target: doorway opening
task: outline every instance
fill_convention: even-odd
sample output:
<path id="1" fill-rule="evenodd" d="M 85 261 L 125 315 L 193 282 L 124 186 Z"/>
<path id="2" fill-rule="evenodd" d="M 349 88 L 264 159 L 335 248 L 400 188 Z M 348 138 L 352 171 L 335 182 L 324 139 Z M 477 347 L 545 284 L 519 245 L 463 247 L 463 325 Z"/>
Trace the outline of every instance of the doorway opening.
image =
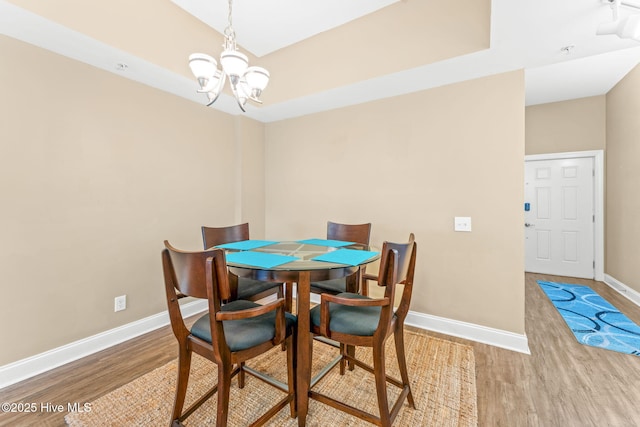
<path id="1" fill-rule="evenodd" d="M 578 270 L 572 270 L 572 259 L 584 259 L 592 255 L 588 262 L 593 264 L 593 279 L 604 281 L 604 155 L 603 150 L 529 155 L 525 156 L 525 187 L 525 206 L 525 267 L 533 269 L 543 268 L 546 274 L 585 276 Z M 564 219 L 568 218 L 573 229 L 554 230 L 546 218 L 547 214 L 551 218 L 551 207 L 547 212 L 545 206 L 551 206 L 553 196 L 557 198 L 555 212 L 561 212 Z M 585 184 L 590 194 L 581 194 L 572 179 L 585 174 L 579 170 L 592 164 L 592 176 L 591 187 Z M 592 211 L 593 219 L 589 213 L 589 224 L 577 224 L 577 221 L 571 221 L 573 209 L 587 209 Z M 548 172 L 549 190 L 544 185 L 535 183 L 537 177 L 544 180 Z M 546 262 L 546 258 L 554 257 L 567 259 L 560 263 Z M 561 185 L 563 177 L 571 181 L 563 188 L 552 188 Z M 585 247 L 582 239 L 591 240 L 593 249 Z M 553 174 L 562 174 L 561 178 L 551 179 Z M 542 187 L 537 190 L 531 190 L 532 185 Z M 540 218 L 539 229 L 534 218 Z M 527 180 L 531 188 L 527 190 Z M 540 207 L 540 212 L 532 212 Z M 554 232 L 560 237 L 552 237 Z"/>

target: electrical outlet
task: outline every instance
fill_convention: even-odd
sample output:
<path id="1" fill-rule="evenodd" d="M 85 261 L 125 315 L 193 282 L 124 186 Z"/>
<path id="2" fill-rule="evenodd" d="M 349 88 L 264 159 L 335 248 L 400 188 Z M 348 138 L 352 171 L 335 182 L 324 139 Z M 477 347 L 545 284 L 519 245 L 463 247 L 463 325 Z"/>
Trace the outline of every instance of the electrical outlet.
<path id="1" fill-rule="evenodd" d="M 126 309 L 126 295 L 122 295 L 115 298 L 114 305 L 114 312 L 116 312 L 121 311 Z"/>

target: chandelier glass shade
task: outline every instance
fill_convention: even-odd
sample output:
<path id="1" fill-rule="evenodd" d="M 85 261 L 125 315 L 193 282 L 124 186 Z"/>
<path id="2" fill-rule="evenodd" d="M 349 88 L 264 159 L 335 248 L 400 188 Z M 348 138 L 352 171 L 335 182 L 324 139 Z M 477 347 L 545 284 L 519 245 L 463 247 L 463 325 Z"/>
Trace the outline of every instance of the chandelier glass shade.
<path id="1" fill-rule="evenodd" d="M 208 98 L 208 107 L 219 98 L 228 77 L 231 88 L 241 110 L 245 112 L 245 106 L 248 100 L 261 104 L 262 102 L 259 98 L 269 81 L 270 76 L 268 71 L 262 67 L 250 66 L 247 56 L 237 50 L 235 35 L 232 25 L 232 0 L 229 0 L 229 6 L 228 25 L 224 32 L 225 39 L 223 46 L 224 50 L 220 56 L 220 70 L 218 67 L 218 63 L 212 56 L 201 53 L 194 53 L 189 56 L 189 66 L 199 85 L 198 93 L 205 93 Z"/>

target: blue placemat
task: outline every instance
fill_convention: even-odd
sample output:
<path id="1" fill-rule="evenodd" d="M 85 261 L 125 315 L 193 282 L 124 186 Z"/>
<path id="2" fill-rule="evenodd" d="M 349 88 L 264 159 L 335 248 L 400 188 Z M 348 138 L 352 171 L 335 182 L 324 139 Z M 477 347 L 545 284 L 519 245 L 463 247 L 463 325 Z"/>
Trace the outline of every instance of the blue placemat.
<path id="1" fill-rule="evenodd" d="M 224 244 L 217 246 L 218 248 L 240 250 L 249 250 L 274 244 L 279 243 L 275 241 L 261 240 L 244 240 L 246 241 L 241 241 Z"/>
<path id="2" fill-rule="evenodd" d="M 299 240 L 298 243 L 308 244 L 313 245 L 319 246 L 334 247 L 338 247 L 349 246 L 355 244 L 354 242 L 349 242 L 337 240 L 319 239 L 313 239 Z"/>
<path id="3" fill-rule="evenodd" d="M 240 252 L 230 253 L 226 255 L 227 262 L 237 263 L 262 268 L 270 268 L 293 261 L 298 260 L 299 258 L 291 256 L 250 251 L 242 251 Z"/>
<path id="4" fill-rule="evenodd" d="M 344 264 L 354 266 L 359 265 L 373 257 L 379 254 L 378 252 L 349 249 L 339 249 L 334 251 L 328 252 L 319 256 L 312 258 L 312 260 Z"/>

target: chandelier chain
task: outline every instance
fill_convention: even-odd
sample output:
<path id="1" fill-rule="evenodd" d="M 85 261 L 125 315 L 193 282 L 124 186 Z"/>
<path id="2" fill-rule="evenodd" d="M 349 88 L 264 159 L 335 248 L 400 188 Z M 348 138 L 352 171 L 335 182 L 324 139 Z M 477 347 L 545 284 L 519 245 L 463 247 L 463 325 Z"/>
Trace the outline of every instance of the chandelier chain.
<path id="1" fill-rule="evenodd" d="M 228 11 L 228 26 L 224 29 L 225 38 L 225 42 L 223 46 L 226 49 L 231 49 L 235 50 L 237 49 L 235 37 L 235 32 L 232 25 L 232 5 L 233 1 L 229 0 L 228 3 L 229 4 Z"/>

